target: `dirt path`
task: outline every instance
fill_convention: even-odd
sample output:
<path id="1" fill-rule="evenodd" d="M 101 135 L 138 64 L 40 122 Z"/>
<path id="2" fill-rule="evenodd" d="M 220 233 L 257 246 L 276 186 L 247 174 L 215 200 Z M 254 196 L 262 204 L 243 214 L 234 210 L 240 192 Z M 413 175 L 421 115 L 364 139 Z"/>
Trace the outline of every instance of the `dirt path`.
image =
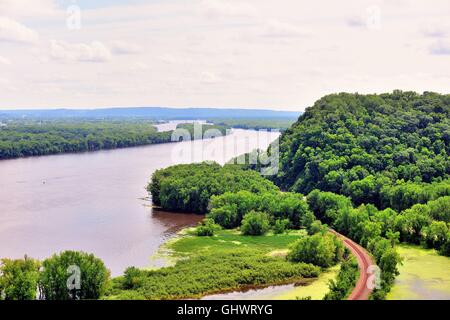
<path id="1" fill-rule="evenodd" d="M 368 288 L 367 284 L 370 274 L 367 273 L 368 267 L 375 264 L 370 256 L 365 249 L 350 239 L 340 234 L 333 230 L 329 230 L 338 236 L 342 239 L 344 244 L 352 253 L 357 259 L 359 267 L 360 276 L 357 282 L 355 287 L 352 292 L 348 298 L 348 300 L 368 300 L 370 294 L 373 290 Z"/>

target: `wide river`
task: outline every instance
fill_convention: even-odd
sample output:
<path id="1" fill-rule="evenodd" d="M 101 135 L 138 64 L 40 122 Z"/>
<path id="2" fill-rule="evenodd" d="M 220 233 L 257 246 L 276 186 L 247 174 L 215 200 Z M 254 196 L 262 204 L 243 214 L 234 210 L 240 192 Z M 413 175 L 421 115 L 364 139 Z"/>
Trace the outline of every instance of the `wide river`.
<path id="1" fill-rule="evenodd" d="M 185 214 L 163 213 L 152 209 L 146 188 L 152 174 L 155 170 L 179 163 L 198 162 L 204 160 L 213 160 L 222 164 L 233 157 L 256 148 L 265 149 L 280 133 L 235 129 L 229 136 L 191 142 L 169 143 L 123 149 L 73 154 L 65 154 L 0 161 L 0 257 L 19 258 L 26 254 L 34 258 L 43 259 L 63 250 L 80 250 L 93 253 L 103 260 L 114 276 L 119 275 L 129 266 L 145 267 L 151 265 L 150 258 L 164 241 L 182 227 L 193 225 L 199 221 L 200 216 Z M 170 130 L 165 124 L 164 129 Z"/>

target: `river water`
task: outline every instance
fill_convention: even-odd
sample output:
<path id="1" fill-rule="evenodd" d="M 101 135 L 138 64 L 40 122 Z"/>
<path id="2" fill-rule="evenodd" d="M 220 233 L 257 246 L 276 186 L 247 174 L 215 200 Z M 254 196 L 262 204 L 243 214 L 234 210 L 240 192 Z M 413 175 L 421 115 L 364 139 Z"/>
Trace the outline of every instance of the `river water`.
<path id="1" fill-rule="evenodd" d="M 26 254 L 34 258 L 43 259 L 63 250 L 81 250 L 92 253 L 103 260 L 114 276 L 119 275 L 129 266 L 145 267 L 151 265 L 150 258 L 162 243 L 182 227 L 189 226 L 197 223 L 201 217 L 189 214 L 161 213 L 151 208 L 151 202 L 145 189 L 153 172 L 157 169 L 180 163 L 198 162 L 204 160 L 213 160 L 222 164 L 233 157 L 256 148 L 266 149 L 269 144 L 278 137 L 279 133 L 234 129 L 229 136 L 191 142 L 169 143 L 122 149 L 72 154 L 66 154 L 18 159 L 0 161 L 0 257 L 19 258 Z M 164 130 L 171 129 L 165 124 Z"/>

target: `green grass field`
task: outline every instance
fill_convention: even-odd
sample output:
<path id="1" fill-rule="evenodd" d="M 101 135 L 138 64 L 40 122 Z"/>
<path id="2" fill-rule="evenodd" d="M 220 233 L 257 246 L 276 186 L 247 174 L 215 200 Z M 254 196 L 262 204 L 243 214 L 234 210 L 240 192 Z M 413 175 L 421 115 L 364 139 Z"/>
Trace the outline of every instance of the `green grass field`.
<path id="1" fill-rule="evenodd" d="M 403 265 L 399 267 L 400 275 L 396 278 L 395 283 L 387 297 L 390 300 L 402 300 L 406 299 L 410 300 L 421 299 L 419 300 L 432 299 L 450 299 L 450 258 L 438 255 L 435 250 L 425 249 L 418 246 L 406 245 L 399 245 L 397 248 L 398 253 L 403 257 Z"/>
<path id="2" fill-rule="evenodd" d="M 237 249 L 250 249 L 264 253 L 269 253 L 273 252 L 273 254 L 282 253 L 294 242 L 307 233 L 303 230 L 299 230 L 291 231 L 287 234 L 274 235 L 270 233 L 264 236 L 242 236 L 238 230 L 222 230 L 212 237 L 203 237 L 193 236 L 189 230 L 180 235 L 172 241 L 167 242 L 161 249 L 175 258 L 215 252 L 231 252 Z"/>

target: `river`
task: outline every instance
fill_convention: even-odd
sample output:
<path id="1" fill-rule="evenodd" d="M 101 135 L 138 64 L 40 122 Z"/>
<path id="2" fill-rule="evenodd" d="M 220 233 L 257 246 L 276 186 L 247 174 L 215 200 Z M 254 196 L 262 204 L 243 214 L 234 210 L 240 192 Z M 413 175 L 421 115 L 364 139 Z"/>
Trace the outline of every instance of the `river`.
<path id="1" fill-rule="evenodd" d="M 43 259 L 63 250 L 80 250 L 93 253 L 103 260 L 114 276 L 120 275 L 128 266 L 146 267 L 151 264 L 150 258 L 157 250 L 159 246 L 181 228 L 195 224 L 199 221 L 201 217 L 189 214 L 162 213 L 152 209 L 151 202 L 145 189 L 153 172 L 158 169 L 179 163 L 198 162 L 204 160 L 213 160 L 222 164 L 235 156 L 257 148 L 266 149 L 269 144 L 278 137 L 279 133 L 234 129 L 229 136 L 191 142 L 160 144 L 131 148 L 72 154 L 65 154 L 0 161 L 0 257 L 19 258 L 26 254 L 34 258 Z"/>

